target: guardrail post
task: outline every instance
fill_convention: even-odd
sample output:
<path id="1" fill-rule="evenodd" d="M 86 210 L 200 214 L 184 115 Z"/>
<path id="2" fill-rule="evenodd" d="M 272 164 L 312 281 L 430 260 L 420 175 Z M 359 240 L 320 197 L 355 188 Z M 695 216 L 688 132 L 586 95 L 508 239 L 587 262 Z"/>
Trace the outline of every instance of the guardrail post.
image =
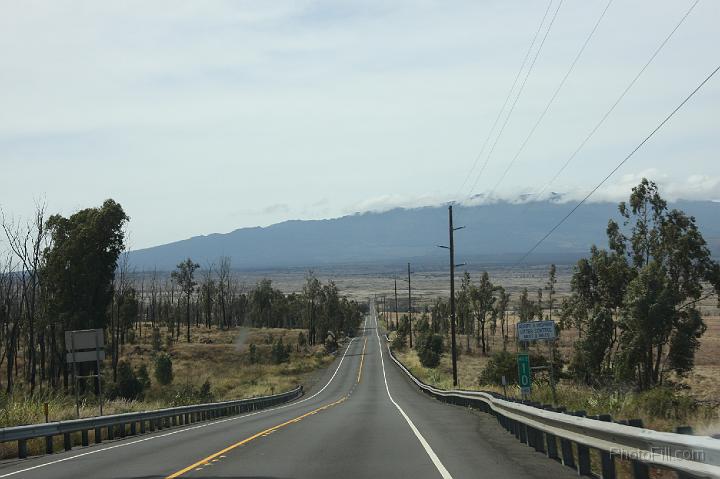
<path id="1" fill-rule="evenodd" d="M 675 428 L 675 433 L 678 434 L 693 435 L 693 431 L 692 427 L 688 426 L 679 426 Z M 679 471 L 677 471 L 677 475 L 678 479 L 692 479 L 692 476 L 686 474 Z"/>
<path id="2" fill-rule="evenodd" d="M 85 429 L 81 431 L 81 442 L 83 447 L 85 447 L 89 446 L 89 435 L 88 430 Z"/>
<path id="3" fill-rule="evenodd" d="M 137 425 L 136 421 L 132 421 L 130 424 L 130 435 L 136 435 L 137 433 Z"/>
<path id="4" fill-rule="evenodd" d="M 523 423 L 519 423 L 519 438 L 521 442 L 521 443 L 526 444 L 528 443 L 528 430 L 527 426 Z"/>
<path id="5" fill-rule="evenodd" d="M 45 439 L 45 448 L 46 454 L 53 454 L 53 436 L 46 436 Z"/>
<path id="6" fill-rule="evenodd" d="M 140 434 L 145 434 L 146 432 L 146 421 L 144 420 L 140 420 L 139 425 L 140 423 Z"/>
<path id="7" fill-rule="evenodd" d="M 102 443 L 102 430 L 100 427 L 96 427 L 94 430 L 94 441 L 97 445 L 98 444 Z"/>
<path id="8" fill-rule="evenodd" d="M 64 447 L 65 451 L 70 451 L 72 448 L 72 438 L 70 433 L 64 433 L 63 436 Z"/>
<path id="9" fill-rule="evenodd" d="M 111 426 L 107 426 L 107 439 L 110 440 L 114 439 L 114 426 L 110 425 Z"/>
<path id="10" fill-rule="evenodd" d="M 177 425 L 177 421 L 178 417 L 176 415 L 172 415 L 171 418 L 171 426 L 175 426 Z"/>
<path id="11" fill-rule="evenodd" d="M 577 443 L 577 451 L 578 457 L 577 470 L 580 475 L 591 475 L 591 468 L 590 453 L 589 448 L 585 445 Z M 582 410 L 578 410 L 572 415 L 580 417 L 586 417 L 586 411 Z"/>
<path id="12" fill-rule="evenodd" d="M 610 452 L 600 451 L 601 457 L 602 479 L 616 479 L 616 469 L 615 464 L 614 457 Z M 612 416 L 608 414 L 602 414 L 598 416 L 598 420 L 605 422 L 612 422 Z"/>
<path id="13" fill-rule="evenodd" d="M 648 465 L 638 460 L 632 460 L 633 475 L 635 479 L 649 479 L 649 469 Z M 644 427 L 642 419 L 631 419 L 627 421 L 629 426 L 642 428 Z"/>
<path id="14" fill-rule="evenodd" d="M 22 459 L 27 458 L 27 441 L 23 439 L 19 440 L 18 441 L 18 457 Z"/>
<path id="15" fill-rule="evenodd" d="M 119 433 L 120 438 L 124 438 L 126 435 L 126 424 L 122 423 L 118 425 Z"/>

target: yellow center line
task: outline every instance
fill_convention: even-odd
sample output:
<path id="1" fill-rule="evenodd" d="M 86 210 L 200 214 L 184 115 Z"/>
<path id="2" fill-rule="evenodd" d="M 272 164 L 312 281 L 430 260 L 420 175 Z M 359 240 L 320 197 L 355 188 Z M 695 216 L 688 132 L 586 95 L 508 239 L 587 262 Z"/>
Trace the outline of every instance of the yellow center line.
<path id="1" fill-rule="evenodd" d="M 176 478 L 200 466 L 212 465 L 209 462 L 222 455 L 257 438 L 275 431 L 290 424 L 298 422 L 311 415 L 339 404 L 348 399 L 347 395 L 332 403 L 327 404 L 309 412 L 255 434 L 243 440 L 229 446 L 224 449 L 194 463 L 166 477 L 166 479 L 171 479 Z"/>
<path id="2" fill-rule="evenodd" d="M 363 364 L 367 341 L 367 337 L 366 336 L 361 356 L 361 363 L 359 369 L 357 380 L 358 385 L 361 379 Z"/>

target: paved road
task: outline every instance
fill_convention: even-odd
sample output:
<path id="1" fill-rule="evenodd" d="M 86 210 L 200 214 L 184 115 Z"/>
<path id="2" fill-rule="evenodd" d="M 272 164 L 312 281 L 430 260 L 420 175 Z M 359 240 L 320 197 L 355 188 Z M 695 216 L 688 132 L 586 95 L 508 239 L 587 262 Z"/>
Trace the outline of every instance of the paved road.
<path id="1" fill-rule="evenodd" d="M 376 318 L 368 317 L 358 337 L 351 342 L 315 388 L 298 401 L 274 409 L 114 441 L 53 455 L 0 463 L 0 477 L 73 479 L 86 477 L 99 478 L 371 478 L 576 478 L 571 471 L 522 445 L 506 432 L 488 415 L 441 403 L 419 392 L 388 356 L 386 342 L 378 335 Z"/>

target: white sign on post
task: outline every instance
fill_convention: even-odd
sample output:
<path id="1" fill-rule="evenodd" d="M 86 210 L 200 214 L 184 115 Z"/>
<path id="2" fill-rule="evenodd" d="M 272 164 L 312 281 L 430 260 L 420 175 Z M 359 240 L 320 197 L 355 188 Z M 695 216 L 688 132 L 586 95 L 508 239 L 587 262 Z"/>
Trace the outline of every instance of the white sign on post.
<path id="1" fill-rule="evenodd" d="M 554 321 L 531 321 L 527 322 L 523 322 L 517 323 L 517 338 L 519 341 L 550 340 L 555 339 L 556 335 L 555 325 Z"/>

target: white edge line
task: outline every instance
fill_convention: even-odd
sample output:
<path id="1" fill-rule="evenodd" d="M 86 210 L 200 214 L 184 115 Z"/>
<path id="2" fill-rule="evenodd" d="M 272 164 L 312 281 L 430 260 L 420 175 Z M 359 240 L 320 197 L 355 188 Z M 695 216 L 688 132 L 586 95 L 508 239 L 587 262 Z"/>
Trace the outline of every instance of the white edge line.
<path id="1" fill-rule="evenodd" d="M 292 402 L 274 408 L 261 410 L 248 414 L 240 416 L 228 418 L 212 422 L 206 423 L 174 431 L 129 442 L 125 442 L 100 449 L 96 449 L 34 466 L 0 475 L 0 479 L 64 462 L 90 455 L 136 444 L 206 427 L 230 421 L 238 420 L 244 418 L 274 411 L 299 404 L 314 398 L 325 390 L 329 386 L 336 376 L 347 354 L 351 345 L 357 338 L 353 338 L 348 345 L 336 369 L 330 379 L 321 389 L 311 396 L 296 402 Z"/>
<path id="2" fill-rule="evenodd" d="M 453 479 L 452 476 L 442 463 L 427 441 L 409 417 L 394 399 L 390 393 L 387 381 L 383 356 L 383 348 L 380 339 L 377 318 L 373 312 L 376 329 L 376 334 L 380 351 L 380 356 L 382 367 L 383 376 L 388 397 L 406 421 L 439 472 L 443 479 Z"/>

